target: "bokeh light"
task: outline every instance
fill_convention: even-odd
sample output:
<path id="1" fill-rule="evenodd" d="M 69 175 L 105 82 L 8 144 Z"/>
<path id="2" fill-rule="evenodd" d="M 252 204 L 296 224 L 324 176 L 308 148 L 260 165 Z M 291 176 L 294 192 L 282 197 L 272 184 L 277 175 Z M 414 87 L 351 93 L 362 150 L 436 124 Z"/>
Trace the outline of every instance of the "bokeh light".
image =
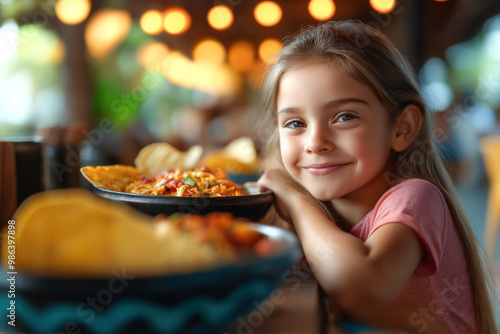
<path id="1" fill-rule="evenodd" d="M 336 9 L 335 4 L 333 0 L 311 0 L 308 5 L 308 10 L 311 16 L 317 20 L 321 21 L 325 21 L 333 17 L 335 13 Z"/>
<path id="2" fill-rule="evenodd" d="M 227 6 L 219 5 L 214 7 L 208 12 L 207 17 L 208 22 L 212 28 L 218 30 L 222 30 L 226 29 L 232 25 L 234 17 L 232 12 Z"/>
<path id="3" fill-rule="evenodd" d="M 265 63 L 272 64 L 276 63 L 279 53 L 282 49 L 282 45 L 278 40 L 271 38 L 265 40 L 259 45 L 258 52 L 259 56 Z"/>
<path id="4" fill-rule="evenodd" d="M 90 18 L 85 28 L 85 41 L 90 54 L 96 58 L 102 58 L 109 54 L 117 45 L 123 41 L 129 32 L 132 24 L 132 19 L 129 12 L 124 10 L 108 9 L 101 9 L 93 14 Z"/>
<path id="5" fill-rule="evenodd" d="M 281 20 L 282 16 L 282 10 L 279 5 L 272 1 L 263 1 L 258 4 L 254 9 L 254 16 L 257 22 L 263 26 L 267 27 L 276 25 Z"/>
<path id="6" fill-rule="evenodd" d="M 224 46 L 218 41 L 214 39 L 207 39 L 200 42 L 194 47 L 193 52 L 193 60 L 200 62 L 207 62 L 217 66 L 222 64 L 224 62 L 226 55 L 226 51 Z"/>
<path id="7" fill-rule="evenodd" d="M 164 30 L 162 25 L 163 21 L 163 17 L 161 12 L 156 10 L 148 10 L 141 15 L 139 23 L 142 30 L 146 33 L 152 35 L 158 34 Z"/>
<path id="8" fill-rule="evenodd" d="M 370 0 L 370 4 L 373 9 L 378 12 L 384 14 L 391 12 L 395 7 L 396 4 L 396 0 Z"/>
<path id="9" fill-rule="evenodd" d="M 164 14 L 164 27 L 166 32 L 174 35 L 181 34 L 185 32 L 190 28 L 191 22 L 191 17 L 189 13 L 185 9 L 178 7 L 174 7 L 167 10 Z"/>
<path id="10" fill-rule="evenodd" d="M 55 5 L 55 12 L 58 19 L 62 22 L 68 25 L 76 25 L 83 22 L 88 16 L 90 12 L 91 8 L 91 0 L 58 0 Z"/>
<path id="11" fill-rule="evenodd" d="M 137 59 L 140 64 L 147 68 L 155 70 L 161 70 L 162 65 L 163 61 L 166 57 L 169 52 L 169 48 L 163 43 L 159 42 L 149 42 L 144 44 L 138 49 L 137 54 Z"/>
<path id="12" fill-rule="evenodd" d="M 231 66 L 235 70 L 239 72 L 245 72 L 250 71 L 254 63 L 255 57 L 255 49 L 254 45 L 250 42 L 245 40 L 240 40 L 233 43 L 230 47 L 228 53 L 228 61 Z"/>
<path id="13" fill-rule="evenodd" d="M 431 111 L 436 112 L 444 111 L 452 105 L 454 95 L 449 85 L 443 82 L 433 82 L 428 84 L 424 84 L 422 88 L 422 95 L 428 106 Z"/>

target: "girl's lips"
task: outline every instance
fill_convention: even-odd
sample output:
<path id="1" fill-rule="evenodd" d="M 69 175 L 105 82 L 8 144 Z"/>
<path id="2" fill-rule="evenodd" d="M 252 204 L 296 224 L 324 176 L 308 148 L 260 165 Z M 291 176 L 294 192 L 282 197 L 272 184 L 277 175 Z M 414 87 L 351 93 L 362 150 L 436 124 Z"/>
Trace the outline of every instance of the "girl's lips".
<path id="1" fill-rule="evenodd" d="M 302 167 L 306 170 L 313 175 L 326 175 L 338 170 L 342 168 L 347 165 L 349 165 L 346 163 L 342 163 L 344 164 L 331 164 L 313 165 Z"/>

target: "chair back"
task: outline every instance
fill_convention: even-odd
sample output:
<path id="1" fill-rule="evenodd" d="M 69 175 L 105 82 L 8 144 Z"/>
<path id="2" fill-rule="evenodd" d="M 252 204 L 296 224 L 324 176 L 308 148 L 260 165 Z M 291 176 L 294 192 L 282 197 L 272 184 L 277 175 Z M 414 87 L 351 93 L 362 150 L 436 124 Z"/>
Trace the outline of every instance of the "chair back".
<path id="1" fill-rule="evenodd" d="M 492 136 L 490 137 L 484 137 L 481 141 L 481 148 L 486 172 L 489 179 L 492 185 L 500 182 L 500 136 Z"/>

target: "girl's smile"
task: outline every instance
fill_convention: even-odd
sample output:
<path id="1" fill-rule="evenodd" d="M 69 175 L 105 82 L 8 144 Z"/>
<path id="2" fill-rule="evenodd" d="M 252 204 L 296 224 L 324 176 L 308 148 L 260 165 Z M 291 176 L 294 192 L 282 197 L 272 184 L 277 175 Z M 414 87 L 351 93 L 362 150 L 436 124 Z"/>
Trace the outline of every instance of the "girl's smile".
<path id="1" fill-rule="evenodd" d="M 325 163 L 321 164 L 314 164 L 302 167 L 303 169 L 307 171 L 313 175 L 326 175 L 334 172 L 348 165 L 348 163 Z"/>
<path id="2" fill-rule="evenodd" d="M 374 198 L 380 195 L 381 180 L 385 183 L 384 173 L 391 149 L 393 134 L 388 119 L 387 112 L 371 88 L 351 76 L 334 64 L 315 62 L 309 62 L 303 65 L 293 67 L 283 74 L 279 84 L 277 103 L 281 156 L 285 167 L 292 176 L 303 185 L 319 200 L 331 200 L 340 198 L 361 199 L 366 202 L 366 192 L 374 194 Z"/>

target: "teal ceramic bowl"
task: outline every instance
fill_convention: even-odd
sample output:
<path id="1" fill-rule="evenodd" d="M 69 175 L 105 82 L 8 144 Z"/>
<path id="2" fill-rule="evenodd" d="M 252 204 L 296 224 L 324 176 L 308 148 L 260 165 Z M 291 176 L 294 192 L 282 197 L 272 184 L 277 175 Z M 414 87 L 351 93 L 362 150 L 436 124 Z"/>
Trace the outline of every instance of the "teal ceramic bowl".
<path id="1" fill-rule="evenodd" d="M 263 233 L 276 242 L 278 246 L 272 254 L 264 257 L 250 257 L 209 270 L 169 276 L 136 278 L 128 275 L 125 268 L 118 268 L 112 271 L 112 275 L 106 279 L 68 279 L 44 278 L 21 275 L 15 275 L 15 297 L 9 297 L 9 291 L 12 287 L 8 272 L 2 271 L 0 277 L 0 314 L 3 320 L 0 324 L 0 331 L 7 333 L 95 333 L 103 334 L 124 333 L 218 333 L 237 319 L 251 311 L 282 283 L 282 276 L 302 255 L 296 236 L 289 232 L 276 227 L 254 224 L 254 228 Z M 15 301 L 15 327 L 8 324 L 9 316 L 12 311 L 8 309 L 11 301 Z"/>
<path id="2" fill-rule="evenodd" d="M 236 183 L 244 185 L 247 182 L 254 182 L 258 181 L 258 180 L 262 174 L 259 173 L 245 174 L 238 173 L 238 174 L 227 173 L 228 179 Z"/>

